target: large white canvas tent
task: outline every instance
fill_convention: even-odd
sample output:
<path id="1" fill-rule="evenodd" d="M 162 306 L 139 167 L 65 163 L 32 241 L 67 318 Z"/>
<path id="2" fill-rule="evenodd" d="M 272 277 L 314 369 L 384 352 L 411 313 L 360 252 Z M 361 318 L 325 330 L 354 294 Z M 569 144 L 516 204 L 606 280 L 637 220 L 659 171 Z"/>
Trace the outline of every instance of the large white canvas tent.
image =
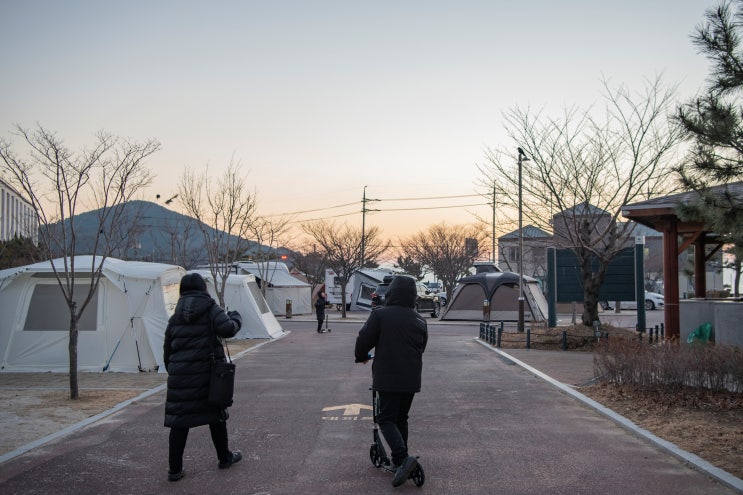
<path id="1" fill-rule="evenodd" d="M 186 270 L 177 266 L 154 263 L 129 262 L 108 257 L 104 262 L 102 274 L 97 291 L 79 322 L 78 371 L 114 371 L 121 372 L 154 371 L 165 372 L 163 361 L 164 330 L 179 298 L 179 283 Z M 69 372 L 69 311 L 49 261 L 21 267 L 0 271 L 0 368 L 4 371 Z M 78 256 L 75 260 L 76 298 L 82 299 L 87 292 L 93 267 L 99 266 L 101 258 Z M 58 259 L 53 262 L 58 269 L 63 266 L 63 259 Z"/>
<path id="2" fill-rule="evenodd" d="M 267 283 L 265 298 L 273 314 L 277 316 L 286 316 L 287 301 L 291 300 L 292 314 L 297 315 L 312 314 L 313 310 L 311 302 L 311 285 L 306 283 L 291 275 L 285 263 L 277 262 L 266 262 L 262 263 L 252 262 L 238 262 L 235 266 L 239 273 L 249 273 L 255 276 L 261 287 Z"/>
<path id="3" fill-rule="evenodd" d="M 442 315 L 440 320 L 483 320 L 483 308 L 485 300 L 489 301 L 490 321 L 518 321 L 519 275 L 511 272 L 483 272 L 460 279 Z M 524 316 L 525 321 L 545 321 L 547 313 L 547 301 L 534 278 L 524 276 L 525 293 Z"/>
<path id="4" fill-rule="evenodd" d="M 283 330 L 280 324 L 271 311 L 256 282 L 255 277 L 251 274 L 229 274 L 224 293 L 226 309 L 239 311 L 243 322 L 241 329 L 235 337 L 239 339 L 254 338 L 277 338 L 283 334 Z M 194 270 L 205 278 L 208 290 L 213 298 L 217 301 L 217 293 L 211 272 L 204 270 Z"/>

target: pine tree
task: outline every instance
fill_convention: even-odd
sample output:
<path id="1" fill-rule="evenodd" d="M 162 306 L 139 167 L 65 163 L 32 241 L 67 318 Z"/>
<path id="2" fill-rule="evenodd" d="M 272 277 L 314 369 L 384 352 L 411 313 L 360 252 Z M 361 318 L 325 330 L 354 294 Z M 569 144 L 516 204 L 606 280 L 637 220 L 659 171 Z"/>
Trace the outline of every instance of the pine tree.
<path id="1" fill-rule="evenodd" d="M 677 168 L 683 184 L 687 190 L 699 192 L 699 201 L 681 206 L 679 213 L 682 218 L 702 220 L 721 236 L 721 240 L 743 247 L 743 202 L 740 198 L 741 184 L 735 184 L 743 179 L 743 101 L 740 96 L 743 89 L 743 49 L 740 44 L 743 33 L 743 0 L 724 1 L 718 7 L 706 11 L 706 22 L 697 28 L 691 40 L 711 62 L 711 72 L 706 94 L 680 107 L 676 117 L 694 144 L 687 161 Z M 711 189 L 712 186 L 724 186 Z"/>

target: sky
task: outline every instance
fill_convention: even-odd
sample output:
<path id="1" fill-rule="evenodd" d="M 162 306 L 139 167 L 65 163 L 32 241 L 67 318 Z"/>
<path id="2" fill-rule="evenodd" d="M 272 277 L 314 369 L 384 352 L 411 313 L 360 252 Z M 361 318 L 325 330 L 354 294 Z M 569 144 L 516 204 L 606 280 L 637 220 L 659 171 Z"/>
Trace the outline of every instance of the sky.
<path id="1" fill-rule="evenodd" d="M 689 39 L 695 27 L 704 21 L 704 12 L 718 3 L 704 0 L 534 0 L 521 2 L 501 0 L 247 1 L 82 1 L 0 0 L 0 137 L 19 143 L 12 133 L 15 124 L 32 128 L 38 123 L 55 132 L 74 150 L 91 144 L 99 129 L 134 140 L 157 139 L 163 147 L 147 161 L 157 177 L 140 198 L 160 202 L 176 193 L 178 180 L 185 167 L 197 170 L 207 166 L 215 178 L 233 161 L 241 164 L 263 215 L 306 212 L 292 216 L 299 223 L 321 218 L 361 226 L 362 197 L 378 200 L 368 204 L 365 227 L 378 226 L 385 238 L 400 239 L 438 223 L 467 224 L 493 216 L 479 182 L 488 149 L 516 150 L 504 128 L 503 114 L 513 107 L 539 109 L 558 114 L 565 107 L 589 108 L 602 100 L 602 78 L 640 90 L 644 80 L 661 75 L 667 84 L 677 84 L 679 103 L 702 89 L 710 66 Z"/>

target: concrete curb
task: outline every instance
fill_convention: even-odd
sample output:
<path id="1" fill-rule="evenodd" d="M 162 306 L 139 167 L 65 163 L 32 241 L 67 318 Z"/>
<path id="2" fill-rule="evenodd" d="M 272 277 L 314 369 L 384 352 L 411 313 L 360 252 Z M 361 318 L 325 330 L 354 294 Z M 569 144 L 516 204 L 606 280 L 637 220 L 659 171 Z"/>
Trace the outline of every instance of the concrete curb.
<path id="1" fill-rule="evenodd" d="M 64 428 L 56 432 L 24 445 L 12 451 L 0 456 L 0 465 L 7 461 L 24 454 L 35 448 L 64 437 L 113 414 L 133 403 L 144 399 L 161 391 L 166 389 L 167 384 L 163 384 L 142 393 L 137 396 L 122 402 L 107 410 L 74 424 Z M 271 342 L 281 339 L 291 332 L 285 330 L 284 333 L 277 338 L 266 341 L 244 350 L 233 357 L 233 360 L 238 359 L 247 353 L 259 348 Z"/>
<path id="2" fill-rule="evenodd" d="M 654 444 L 658 447 L 729 487 L 743 494 L 743 480 L 721 469 L 714 466 L 707 461 L 695 455 L 680 448 L 674 444 L 658 437 L 627 419 L 577 391 L 571 387 L 554 379 L 503 351 L 475 337 L 474 340 L 489 349 L 523 368 L 556 387 L 566 394 L 580 401 L 634 434 Z"/>

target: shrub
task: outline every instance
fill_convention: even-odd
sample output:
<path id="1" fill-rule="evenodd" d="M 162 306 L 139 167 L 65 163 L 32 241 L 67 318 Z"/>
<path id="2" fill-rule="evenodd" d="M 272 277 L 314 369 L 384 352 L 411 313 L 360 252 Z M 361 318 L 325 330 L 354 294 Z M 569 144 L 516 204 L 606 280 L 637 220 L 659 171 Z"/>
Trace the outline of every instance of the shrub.
<path id="1" fill-rule="evenodd" d="M 594 368 L 596 378 L 601 381 L 622 385 L 675 392 L 688 388 L 705 389 L 717 392 L 725 391 L 743 393 L 743 351 L 735 347 L 710 344 L 696 344 L 692 345 L 665 343 L 653 345 L 630 339 L 616 338 L 600 342 L 595 346 Z"/>

